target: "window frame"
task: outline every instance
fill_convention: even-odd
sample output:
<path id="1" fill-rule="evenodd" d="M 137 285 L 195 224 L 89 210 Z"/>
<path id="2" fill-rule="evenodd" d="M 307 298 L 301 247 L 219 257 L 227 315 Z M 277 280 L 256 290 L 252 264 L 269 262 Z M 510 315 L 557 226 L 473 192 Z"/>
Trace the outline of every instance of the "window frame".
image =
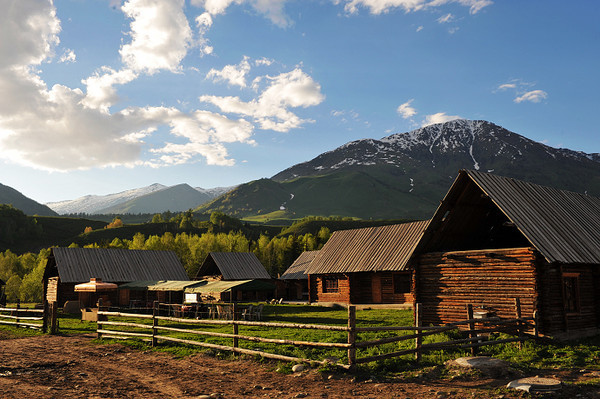
<path id="1" fill-rule="evenodd" d="M 339 293 L 339 278 L 335 277 L 325 277 L 323 278 L 322 289 L 323 293 Z"/>
<path id="2" fill-rule="evenodd" d="M 408 294 L 412 292 L 412 275 L 409 273 L 395 273 L 392 277 L 392 283 L 394 295 L 395 294 L 399 295 L 404 294 Z M 400 290 L 400 287 L 409 288 L 406 290 Z M 397 281 L 401 279 L 401 281 Z"/>
<path id="3" fill-rule="evenodd" d="M 581 310 L 580 276 L 580 273 L 567 272 L 562 274 L 561 285 L 562 285 L 563 303 L 564 310 L 567 315 L 575 315 L 580 314 Z"/>

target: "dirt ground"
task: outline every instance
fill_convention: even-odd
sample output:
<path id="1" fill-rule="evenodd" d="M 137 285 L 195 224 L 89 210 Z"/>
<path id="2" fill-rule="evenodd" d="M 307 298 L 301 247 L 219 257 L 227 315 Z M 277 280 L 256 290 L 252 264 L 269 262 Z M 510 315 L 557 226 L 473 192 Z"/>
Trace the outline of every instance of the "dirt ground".
<path id="1" fill-rule="evenodd" d="M 439 369 L 419 375 L 383 379 L 341 373 L 335 374 L 310 370 L 292 374 L 284 374 L 276 371 L 277 363 L 261 363 L 249 359 L 224 360 L 202 353 L 178 359 L 169 353 L 139 350 L 118 344 L 96 344 L 92 342 L 93 336 L 40 336 L 10 339 L 0 334 L 0 397 L 5 398 L 254 398 L 427 398 L 484 398 L 489 399 L 542 397 L 553 398 L 600 398 L 600 386 L 580 383 L 599 381 L 600 373 L 581 370 L 561 373 L 558 377 L 567 382 L 560 393 L 544 394 L 530 394 L 503 388 L 511 378 L 493 378 L 482 376 L 456 376 L 452 378 L 445 372 L 441 378 Z"/>

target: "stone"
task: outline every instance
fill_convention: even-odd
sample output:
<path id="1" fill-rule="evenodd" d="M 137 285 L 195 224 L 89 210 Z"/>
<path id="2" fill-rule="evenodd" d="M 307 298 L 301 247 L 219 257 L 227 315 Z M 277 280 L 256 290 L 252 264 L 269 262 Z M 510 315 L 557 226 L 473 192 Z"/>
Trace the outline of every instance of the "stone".
<path id="1" fill-rule="evenodd" d="M 300 372 L 305 370 L 305 366 L 302 364 L 297 364 L 292 367 L 292 372 L 297 373 L 295 372 Z"/>
<path id="2" fill-rule="evenodd" d="M 554 392 L 558 391 L 562 389 L 562 383 L 560 380 L 553 378 L 547 378 L 536 376 L 532 377 L 528 377 L 519 379 L 512 381 L 507 384 L 507 388 L 509 388 L 526 391 L 527 392 Z"/>
<path id="3" fill-rule="evenodd" d="M 504 376 L 514 372 L 507 361 L 485 356 L 479 356 L 475 357 L 463 357 L 447 362 L 447 365 L 459 367 L 465 369 L 473 369 L 478 371 L 487 376 L 496 377 Z"/>

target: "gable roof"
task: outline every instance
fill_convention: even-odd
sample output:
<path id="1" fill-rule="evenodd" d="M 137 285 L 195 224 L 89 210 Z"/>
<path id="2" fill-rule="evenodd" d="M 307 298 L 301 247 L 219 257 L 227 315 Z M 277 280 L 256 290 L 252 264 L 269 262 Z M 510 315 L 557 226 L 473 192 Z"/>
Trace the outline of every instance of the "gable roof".
<path id="1" fill-rule="evenodd" d="M 170 251 L 160 251 L 92 248 L 52 248 L 46 268 L 46 275 L 52 272 L 48 269 L 55 267 L 62 283 L 77 283 L 86 282 L 93 278 L 100 278 L 104 281 L 116 283 L 147 280 L 189 280 L 187 273 L 174 253 Z"/>
<path id="2" fill-rule="evenodd" d="M 441 226 L 449 209 L 456 204 L 461 203 L 461 195 L 468 184 L 475 184 L 498 208 L 508 219 L 539 252 L 550 263 L 569 263 L 600 264 L 600 198 L 548 187 L 482 172 L 462 169 L 431 221 L 427 234 Z"/>
<path id="3" fill-rule="evenodd" d="M 308 279 L 308 275 L 305 272 L 318 253 L 320 251 L 306 251 L 301 254 L 285 272 L 281 275 L 280 279 L 286 280 L 295 279 Z"/>
<path id="4" fill-rule="evenodd" d="M 209 275 L 221 274 L 224 280 L 237 280 L 260 279 L 271 279 L 271 277 L 254 253 L 248 252 L 210 252 L 200 267 L 196 276 L 198 278 Z"/>
<path id="5" fill-rule="evenodd" d="M 372 271 L 399 271 L 404 270 L 429 221 L 420 221 L 411 223 L 347 230 L 335 231 L 321 250 L 317 254 L 305 273 L 311 274 L 346 273 Z"/>

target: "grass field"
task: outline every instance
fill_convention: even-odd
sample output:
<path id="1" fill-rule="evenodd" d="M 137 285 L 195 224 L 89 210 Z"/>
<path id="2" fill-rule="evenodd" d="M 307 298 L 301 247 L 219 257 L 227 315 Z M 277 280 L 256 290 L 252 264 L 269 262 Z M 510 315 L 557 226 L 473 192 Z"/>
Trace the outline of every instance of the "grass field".
<path id="1" fill-rule="evenodd" d="M 527 340 L 520 351 L 515 343 L 503 344 L 486 347 L 485 354 L 510 361 L 524 371 L 532 369 L 560 369 L 583 368 L 600 370 L 600 335 L 593 338 L 574 342 L 543 344 Z M 290 305 L 266 305 L 263 312 L 263 322 L 317 324 L 336 326 L 346 326 L 348 321 L 347 309 L 310 306 Z M 334 331 L 294 329 L 252 326 L 239 326 L 239 334 L 253 336 L 302 341 L 347 343 L 347 333 Z M 361 370 L 368 372 L 399 372 L 442 364 L 448 360 L 469 354 L 463 350 L 436 350 L 424 354 L 421 363 L 416 364 L 412 355 L 362 365 Z M 342 363 L 347 362 L 347 352 L 343 349 L 327 349 L 290 345 L 263 343 L 240 340 L 239 347 L 306 359 L 321 360 L 328 358 L 336 358 Z M 388 309 L 372 309 L 356 311 L 358 327 L 375 326 L 411 326 L 413 318 L 411 310 Z M 96 322 L 82 322 L 78 316 L 59 314 L 60 334 L 87 334 L 96 332 Z M 413 339 L 375 347 L 357 350 L 357 358 L 365 357 L 393 351 L 412 348 L 414 344 Z M 178 356 L 184 356 L 208 349 L 190 345 L 163 343 L 153 350 L 170 352 Z M 161 320 L 159 325 L 180 328 L 200 328 L 205 331 L 221 333 L 232 333 L 232 325 L 203 325 L 199 327 L 188 324 L 180 324 Z M 231 338 L 199 336 L 193 334 L 169 333 L 169 336 L 184 339 L 192 339 L 220 345 L 231 345 Z M 397 335 L 400 332 L 362 332 L 357 335 L 357 342 Z M 12 336 L 40 334 L 30 330 L 0 326 L 0 330 Z M 444 334 L 437 334 L 426 338 L 423 342 L 436 342 L 445 341 L 455 337 Z M 150 350 L 149 343 L 127 339 L 126 344 Z M 129 319 L 120 321 L 124 321 L 147 324 L 152 320 Z M 113 342 L 104 339 L 96 342 Z M 219 354 L 219 356 L 229 356 L 229 354 Z M 132 331 L 136 329 L 125 327 Z"/>

